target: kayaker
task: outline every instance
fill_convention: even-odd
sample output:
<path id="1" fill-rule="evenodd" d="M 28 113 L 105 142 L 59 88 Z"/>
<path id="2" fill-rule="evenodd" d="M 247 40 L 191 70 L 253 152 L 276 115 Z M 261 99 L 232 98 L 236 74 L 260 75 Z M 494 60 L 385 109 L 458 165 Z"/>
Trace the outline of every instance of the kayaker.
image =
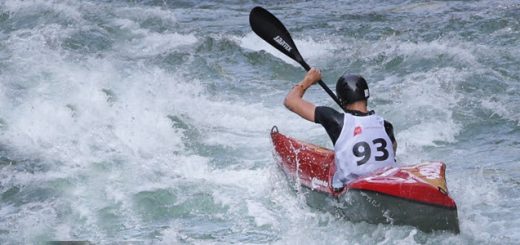
<path id="1" fill-rule="evenodd" d="M 321 124 L 325 129 L 334 144 L 336 171 L 333 178 L 333 188 L 338 191 L 342 189 L 345 184 L 356 178 L 370 173 L 377 169 L 388 166 L 396 166 L 395 153 L 397 146 L 393 131 L 393 125 L 371 110 L 367 109 L 367 100 L 370 94 L 366 80 L 361 76 L 345 74 L 339 78 L 336 87 L 336 93 L 346 113 L 339 112 L 328 106 L 316 106 L 302 97 L 308 88 L 321 80 L 321 73 L 319 69 L 313 68 L 308 71 L 303 80 L 293 87 L 284 100 L 284 104 L 288 109 L 309 121 Z"/>

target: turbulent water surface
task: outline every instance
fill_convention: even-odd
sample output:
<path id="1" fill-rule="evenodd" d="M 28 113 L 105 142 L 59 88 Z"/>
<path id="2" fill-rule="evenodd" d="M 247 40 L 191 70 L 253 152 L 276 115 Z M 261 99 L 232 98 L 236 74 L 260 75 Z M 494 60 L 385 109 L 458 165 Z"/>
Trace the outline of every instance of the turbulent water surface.
<path id="1" fill-rule="evenodd" d="M 166 244 L 190 243 L 359 244 L 509 244 L 520 240 L 520 51 L 520 2 L 514 1 L 291 1 L 283 4 L 266 1 L 97 1 L 5 0 L 0 2 L 0 244 L 28 244 L 56 240 L 86 240 L 98 243 L 126 241 Z M 283 107 L 282 100 L 289 89 L 304 76 L 303 69 L 266 44 L 251 31 L 248 20 L 249 10 L 260 4 L 279 17 L 288 27 L 307 62 L 322 69 L 325 80 L 331 87 L 344 71 L 365 75 L 371 87 L 370 107 L 394 124 L 399 145 L 397 155 L 399 163 L 410 164 L 425 160 L 446 161 L 448 187 L 459 208 L 461 234 L 423 233 L 413 227 L 354 223 L 308 207 L 299 194 L 293 192 L 273 160 L 268 132 L 274 124 L 284 133 L 311 142 L 331 147 L 330 141 L 321 126 L 303 120 Z M 338 108 L 318 85 L 308 90 L 305 98 L 317 104 Z"/>

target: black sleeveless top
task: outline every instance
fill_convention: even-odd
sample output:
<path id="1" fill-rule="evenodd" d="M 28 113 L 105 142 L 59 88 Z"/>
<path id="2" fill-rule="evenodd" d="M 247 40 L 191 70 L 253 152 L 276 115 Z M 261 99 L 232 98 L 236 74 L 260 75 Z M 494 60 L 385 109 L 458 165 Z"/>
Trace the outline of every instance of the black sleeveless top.
<path id="1" fill-rule="evenodd" d="M 341 113 L 332 108 L 324 106 L 317 106 L 315 109 L 315 117 L 314 122 L 322 125 L 331 139 L 334 145 L 335 144 L 341 132 L 343 125 L 344 117 L 344 113 Z M 385 130 L 393 144 L 395 141 L 395 137 L 393 131 L 393 125 L 389 122 L 385 120 L 384 123 Z M 369 111 L 368 113 L 364 113 L 359 111 L 351 110 L 347 110 L 347 112 L 355 116 L 366 116 L 374 114 L 374 111 Z"/>

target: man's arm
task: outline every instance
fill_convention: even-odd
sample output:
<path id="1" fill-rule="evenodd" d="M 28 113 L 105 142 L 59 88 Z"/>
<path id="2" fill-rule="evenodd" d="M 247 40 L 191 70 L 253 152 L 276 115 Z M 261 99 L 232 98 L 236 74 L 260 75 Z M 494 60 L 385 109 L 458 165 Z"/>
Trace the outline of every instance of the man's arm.
<path id="1" fill-rule="evenodd" d="M 321 72 L 315 68 L 311 68 L 307 73 L 302 81 L 295 85 L 287 95 L 284 100 L 284 104 L 288 109 L 302 117 L 307 120 L 313 122 L 315 121 L 315 105 L 307 101 L 302 98 L 306 90 L 321 79 Z"/>

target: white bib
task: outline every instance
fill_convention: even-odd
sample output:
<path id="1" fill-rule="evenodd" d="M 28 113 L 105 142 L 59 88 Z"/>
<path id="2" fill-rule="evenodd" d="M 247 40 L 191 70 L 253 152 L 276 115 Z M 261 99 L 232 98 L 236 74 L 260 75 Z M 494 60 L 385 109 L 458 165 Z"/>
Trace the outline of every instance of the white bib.
<path id="1" fill-rule="evenodd" d="M 383 118 L 375 114 L 367 116 L 355 116 L 345 112 L 343 127 L 334 147 L 335 155 L 336 171 L 333 180 L 333 188 L 341 188 L 348 182 L 359 176 L 367 175 L 377 169 L 388 166 L 396 166 L 395 157 L 395 153 L 393 149 L 392 142 L 385 130 Z"/>

